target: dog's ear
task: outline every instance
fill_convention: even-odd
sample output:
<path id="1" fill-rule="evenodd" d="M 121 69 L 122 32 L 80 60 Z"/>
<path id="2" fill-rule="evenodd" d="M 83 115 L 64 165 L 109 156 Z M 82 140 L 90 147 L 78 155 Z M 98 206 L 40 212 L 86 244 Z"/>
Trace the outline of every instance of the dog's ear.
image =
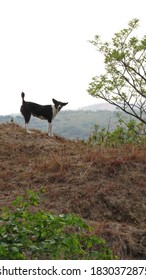
<path id="1" fill-rule="evenodd" d="M 63 103 L 62 102 L 63 106 L 65 106 L 69 103 L 68 102 L 67 103 Z"/>
<path id="2" fill-rule="evenodd" d="M 54 104 L 54 106 L 57 102 L 57 99 L 56 101 L 53 97 L 52 100 Z"/>

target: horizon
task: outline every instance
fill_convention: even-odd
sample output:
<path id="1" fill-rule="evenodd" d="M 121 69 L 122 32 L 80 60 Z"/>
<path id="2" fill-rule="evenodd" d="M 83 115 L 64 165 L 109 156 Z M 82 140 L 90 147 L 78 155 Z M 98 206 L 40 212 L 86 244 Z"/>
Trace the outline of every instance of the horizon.
<path id="1" fill-rule="evenodd" d="M 61 112 L 66 111 L 87 111 L 85 110 L 97 111 L 98 109 L 99 108 L 95 109 L 93 109 L 91 108 L 95 106 L 99 107 L 98 106 L 100 107 L 101 106 L 105 108 L 101 109 L 98 110 L 103 110 L 112 111 L 108 108 L 106 109 L 105 107 L 109 107 L 112 108 L 112 107 L 116 109 L 116 106 L 112 105 L 107 102 L 104 101 L 100 103 L 94 103 L 86 106 L 75 108 L 68 108 L 70 109 L 63 108 L 61 111 Z M 22 116 L 21 112 L 12 112 L 14 113 L 10 113 L 2 114 L 0 112 L 0 116 L 18 116 L 18 115 Z"/>

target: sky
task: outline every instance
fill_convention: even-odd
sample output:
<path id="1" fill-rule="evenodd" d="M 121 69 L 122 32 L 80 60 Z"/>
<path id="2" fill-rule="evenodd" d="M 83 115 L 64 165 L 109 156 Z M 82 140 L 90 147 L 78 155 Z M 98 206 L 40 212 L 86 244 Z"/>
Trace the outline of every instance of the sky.
<path id="1" fill-rule="evenodd" d="M 140 22 L 139 32 L 144 36 L 146 32 L 145 0 L 64 0 L 0 0 L 0 115 L 19 113 L 21 104 L 21 91 L 25 92 L 26 100 L 35 102 L 41 104 L 52 104 L 52 97 L 63 102 L 69 102 L 65 109 L 76 109 L 100 102 L 95 98 L 90 96 L 87 92 L 88 86 L 94 76 L 102 74 L 103 66 L 103 58 L 89 41 L 93 39 L 96 34 L 100 35 L 103 40 L 111 40 L 115 32 L 127 27 L 129 21 L 134 18 L 138 18 Z"/>

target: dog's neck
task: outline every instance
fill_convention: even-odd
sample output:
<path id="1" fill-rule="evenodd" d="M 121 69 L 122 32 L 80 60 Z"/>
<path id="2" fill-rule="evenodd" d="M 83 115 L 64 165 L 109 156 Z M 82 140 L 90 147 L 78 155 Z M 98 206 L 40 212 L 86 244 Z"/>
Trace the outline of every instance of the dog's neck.
<path id="1" fill-rule="evenodd" d="M 59 111 L 59 109 L 54 107 L 56 106 L 55 105 L 51 105 L 52 107 L 52 120 L 53 120 Z"/>

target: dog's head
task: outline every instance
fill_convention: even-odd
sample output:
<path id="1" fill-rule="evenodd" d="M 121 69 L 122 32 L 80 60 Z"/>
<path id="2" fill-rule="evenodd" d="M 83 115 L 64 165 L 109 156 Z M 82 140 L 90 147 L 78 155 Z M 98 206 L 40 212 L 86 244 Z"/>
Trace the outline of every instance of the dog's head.
<path id="1" fill-rule="evenodd" d="M 61 102 L 56 100 L 53 98 L 52 100 L 54 104 L 56 109 L 59 111 L 61 110 L 61 108 L 68 104 L 68 102 L 66 103 Z"/>

